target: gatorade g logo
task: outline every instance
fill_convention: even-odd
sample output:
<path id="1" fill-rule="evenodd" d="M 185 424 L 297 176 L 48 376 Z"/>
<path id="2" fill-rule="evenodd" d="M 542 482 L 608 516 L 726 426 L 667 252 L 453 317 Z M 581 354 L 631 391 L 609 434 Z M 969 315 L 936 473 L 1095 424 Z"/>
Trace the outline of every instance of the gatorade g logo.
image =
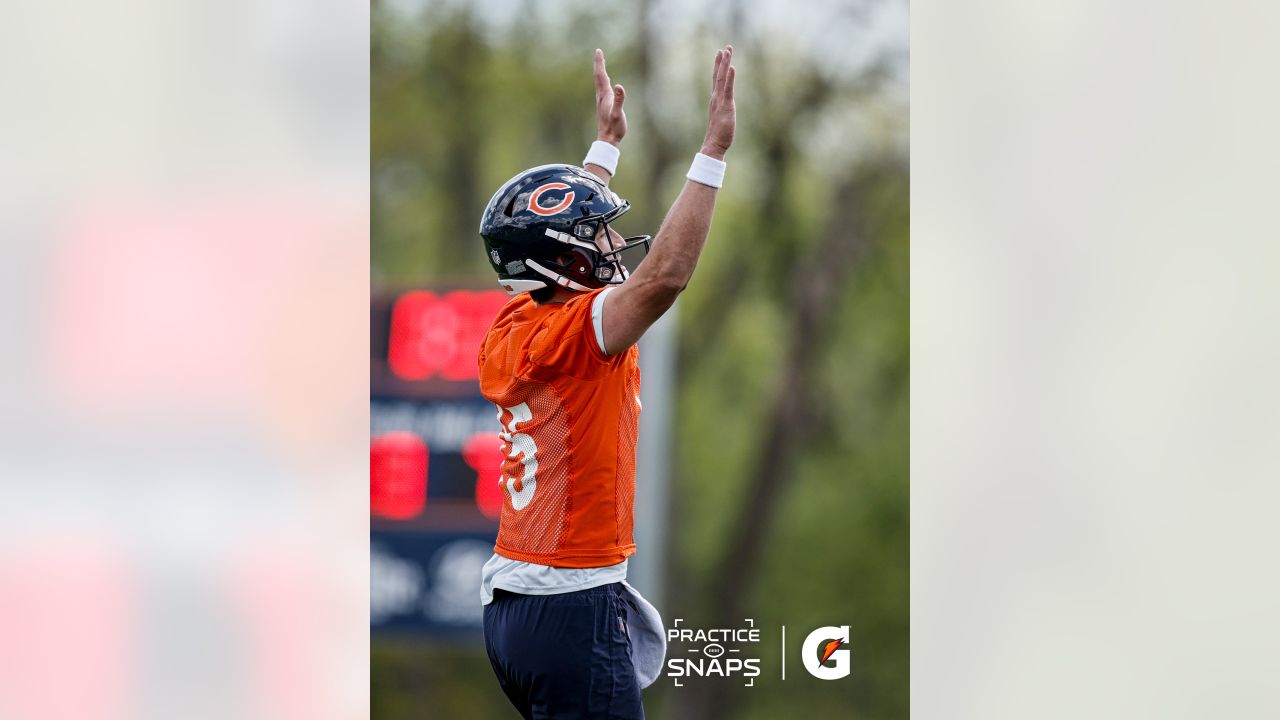
<path id="1" fill-rule="evenodd" d="M 575 193 L 571 191 L 568 184 L 557 182 L 541 185 L 533 191 L 529 198 L 529 210 L 541 216 L 548 216 L 557 214 L 568 208 L 575 198 Z M 560 201 L 549 206 L 542 203 L 541 198 L 544 193 L 558 190 L 570 190 Z"/>
<path id="2" fill-rule="evenodd" d="M 815 677 L 825 680 L 834 680 L 846 677 L 850 674 L 850 658 L 847 646 L 849 635 L 849 626 L 825 626 L 816 629 L 807 636 L 802 646 L 802 661 L 806 670 Z"/>

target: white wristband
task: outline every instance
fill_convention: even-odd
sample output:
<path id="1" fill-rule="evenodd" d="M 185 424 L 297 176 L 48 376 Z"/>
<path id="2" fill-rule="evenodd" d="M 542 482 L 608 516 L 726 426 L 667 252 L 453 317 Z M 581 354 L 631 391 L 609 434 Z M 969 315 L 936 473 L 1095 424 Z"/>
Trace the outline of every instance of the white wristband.
<path id="1" fill-rule="evenodd" d="M 620 155 L 620 149 L 614 145 L 604 141 L 596 140 L 592 144 L 583 162 L 584 166 L 589 163 L 596 165 L 606 170 L 611 176 L 616 174 L 616 169 Z"/>
<path id="2" fill-rule="evenodd" d="M 686 176 L 689 180 L 715 188 L 722 187 L 725 171 L 727 166 L 725 162 L 697 152 Z"/>

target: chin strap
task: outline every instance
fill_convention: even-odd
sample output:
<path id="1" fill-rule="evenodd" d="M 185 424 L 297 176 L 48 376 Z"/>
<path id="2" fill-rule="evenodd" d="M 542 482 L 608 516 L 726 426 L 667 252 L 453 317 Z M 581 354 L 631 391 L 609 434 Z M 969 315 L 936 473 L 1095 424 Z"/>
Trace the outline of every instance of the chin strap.
<path id="1" fill-rule="evenodd" d="M 525 260 L 526 265 L 540 274 L 552 280 L 559 286 L 578 291 L 590 291 L 592 288 L 587 287 L 547 268 L 536 261 L 532 260 Z"/>

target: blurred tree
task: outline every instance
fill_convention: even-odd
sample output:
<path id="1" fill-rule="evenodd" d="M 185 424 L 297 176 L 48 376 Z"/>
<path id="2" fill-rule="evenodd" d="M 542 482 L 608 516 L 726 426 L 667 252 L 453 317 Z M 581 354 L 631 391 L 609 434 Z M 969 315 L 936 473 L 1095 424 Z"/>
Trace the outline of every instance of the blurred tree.
<path id="1" fill-rule="evenodd" d="M 765 629 L 787 624 L 793 651 L 809 628 L 849 623 L 855 672 L 848 682 L 826 683 L 802 674 L 758 678 L 751 704 L 729 683 L 703 682 L 674 690 L 663 680 L 645 693 L 648 712 L 654 718 L 774 718 L 796 712 L 867 718 L 903 718 L 909 716 L 908 361 L 908 184 L 905 101 L 893 93 L 902 58 L 883 57 L 851 70 L 832 67 L 750 26 L 743 3 L 729 3 L 723 23 L 734 29 L 739 78 L 739 130 L 706 252 L 679 310 L 678 403 L 671 491 L 668 595 L 659 609 L 695 625 L 739 624 L 748 615 Z M 632 128 L 615 188 L 635 206 L 622 231 L 654 230 L 683 180 L 684 164 L 700 143 L 709 62 L 695 61 L 725 39 L 692 20 L 680 35 L 670 11 L 642 1 L 631 15 L 588 2 L 510 3 L 519 23 L 476 13 L 468 3 L 374 2 L 372 50 L 372 261 L 375 291 L 453 280 L 492 282 L 474 226 L 493 189 L 516 171 L 539 163 L 579 161 L 594 132 L 590 58 L 594 46 L 607 48 L 612 77 L 626 85 Z M 467 660 L 464 649 L 377 644 L 372 664 L 375 718 L 421 717 L 426 706 L 442 717 L 510 717 L 480 648 Z M 865 6 L 831 3 L 827 31 L 839 37 L 865 36 Z"/>

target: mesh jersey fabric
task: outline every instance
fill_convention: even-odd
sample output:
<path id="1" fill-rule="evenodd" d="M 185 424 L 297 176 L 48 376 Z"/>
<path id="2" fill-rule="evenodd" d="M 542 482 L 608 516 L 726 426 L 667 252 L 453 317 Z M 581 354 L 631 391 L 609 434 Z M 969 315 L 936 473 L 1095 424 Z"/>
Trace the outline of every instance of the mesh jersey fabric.
<path id="1" fill-rule="evenodd" d="M 537 305 L 524 293 L 503 306 L 486 336 L 478 358 L 481 393 L 497 407 L 503 461 L 500 482 L 505 494 L 495 553 L 511 559 L 558 567 L 586 568 L 615 565 L 634 553 L 633 524 L 635 453 L 640 408 L 638 352 L 634 346 L 612 357 L 604 354 L 596 343 L 591 316 L 592 303 L 601 290 L 576 295 L 565 303 Z"/>

